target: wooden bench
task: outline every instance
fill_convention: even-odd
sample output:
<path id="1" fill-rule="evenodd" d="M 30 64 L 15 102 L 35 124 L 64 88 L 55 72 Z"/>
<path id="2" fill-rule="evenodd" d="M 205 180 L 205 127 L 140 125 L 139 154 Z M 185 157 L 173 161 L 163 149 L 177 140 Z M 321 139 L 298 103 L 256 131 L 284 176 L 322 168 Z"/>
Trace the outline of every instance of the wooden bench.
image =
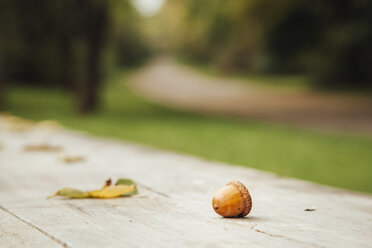
<path id="1" fill-rule="evenodd" d="M 372 247 L 372 195 L 354 193 L 293 179 L 281 178 L 269 173 L 167 152 L 132 144 L 90 137 L 79 133 L 62 130 L 56 131 L 37 128 L 24 132 L 11 132 L 2 128 L 0 132 L 0 141 L 4 147 L 0 150 L 0 247 L 194 247 Z M 210 205 L 214 192 L 231 180 L 237 179 L 244 183 L 250 191 L 253 201 L 253 209 L 248 217 L 230 219 L 217 216 Z M 72 187 L 82 189 L 98 189 L 109 176 L 114 180 L 120 177 L 130 178 L 138 183 L 139 194 L 131 197 L 102 200 L 96 199 L 80 199 L 76 200 L 60 198 L 45 199 L 47 196 L 64 187 Z M 67 164 L 60 160 L 57 153 L 35 152 L 24 152 L 24 145 L 46 143 L 63 147 L 64 152 L 82 155 L 86 158 L 83 162 Z M 316 211 L 303 211 L 314 206 Z"/>

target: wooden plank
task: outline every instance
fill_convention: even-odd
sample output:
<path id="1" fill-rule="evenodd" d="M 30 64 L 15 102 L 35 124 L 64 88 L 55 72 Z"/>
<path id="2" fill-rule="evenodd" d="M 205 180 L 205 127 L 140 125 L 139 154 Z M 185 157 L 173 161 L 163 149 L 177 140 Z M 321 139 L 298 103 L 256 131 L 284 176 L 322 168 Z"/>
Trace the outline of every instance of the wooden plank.
<path id="1" fill-rule="evenodd" d="M 29 224 L 24 222 L 15 216 L 9 213 L 5 209 L 0 208 L 0 248 L 25 247 L 63 247 L 63 244 L 57 242 L 43 233 L 39 230 L 37 230 L 34 226 L 30 226 Z"/>
<path id="2" fill-rule="evenodd" d="M 23 133 L 13 133 L 1 131 L 0 136 L 4 147 L 0 154 L 0 205 L 38 227 L 70 247 L 248 247 L 368 247 L 372 242 L 372 195 L 358 194 L 291 179 L 281 178 L 271 174 L 239 167 L 234 167 L 187 156 L 174 154 L 125 143 L 88 137 L 83 135 L 65 131 L 46 132 L 41 129 Z M 74 187 L 84 189 L 98 188 L 107 177 L 127 177 L 133 179 L 139 183 L 140 194 L 130 198 L 103 200 L 85 199 L 85 200 L 48 199 L 44 198 L 61 187 Z M 211 206 L 211 199 L 215 191 L 229 181 L 239 179 L 247 185 L 253 197 L 253 209 L 248 218 L 234 219 L 224 219 L 216 215 Z M 26 144 L 34 144 L 46 142 L 64 147 L 66 151 L 80 154 L 86 156 L 86 161 L 74 164 L 63 164 L 54 153 L 24 153 L 22 147 Z M 303 209 L 317 205 L 317 211 L 307 212 Z"/>

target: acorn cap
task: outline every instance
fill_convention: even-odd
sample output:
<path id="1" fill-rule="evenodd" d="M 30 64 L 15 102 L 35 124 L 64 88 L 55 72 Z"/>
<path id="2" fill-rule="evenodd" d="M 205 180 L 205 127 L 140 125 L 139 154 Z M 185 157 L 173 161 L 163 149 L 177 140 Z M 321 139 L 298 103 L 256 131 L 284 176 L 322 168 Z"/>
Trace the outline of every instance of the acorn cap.
<path id="1" fill-rule="evenodd" d="M 236 180 L 237 181 L 232 181 L 227 184 L 227 185 L 231 185 L 238 189 L 243 199 L 244 208 L 242 213 L 238 215 L 240 216 L 238 217 L 243 217 L 247 215 L 251 211 L 252 205 L 252 200 L 248 190 L 241 182 Z"/>

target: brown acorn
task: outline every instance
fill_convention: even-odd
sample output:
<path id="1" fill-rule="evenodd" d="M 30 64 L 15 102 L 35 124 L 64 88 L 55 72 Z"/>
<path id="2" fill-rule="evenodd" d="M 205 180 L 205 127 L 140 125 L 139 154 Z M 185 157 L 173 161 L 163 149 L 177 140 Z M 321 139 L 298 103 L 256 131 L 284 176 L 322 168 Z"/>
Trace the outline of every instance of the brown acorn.
<path id="1" fill-rule="evenodd" d="M 231 181 L 225 186 L 218 190 L 214 196 L 212 202 L 213 207 L 216 213 L 224 217 L 243 217 L 247 215 L 251 210 L 252 206 L 252 202 L 251 197 L 247 189 L 241 182 L 237 181 Z"/>

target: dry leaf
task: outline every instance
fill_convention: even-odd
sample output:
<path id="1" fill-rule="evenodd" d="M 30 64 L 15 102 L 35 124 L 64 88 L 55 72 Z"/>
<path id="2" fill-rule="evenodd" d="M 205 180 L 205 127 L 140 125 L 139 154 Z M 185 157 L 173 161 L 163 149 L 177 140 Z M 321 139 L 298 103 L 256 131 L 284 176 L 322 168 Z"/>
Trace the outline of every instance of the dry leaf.
<path id="1" fill-rule="evenodd" d="M 102 189 L 91 191 L 90 192 L 78 190 L 70 188 L 64 188 L 58 191 L 54 194 L 48 197 L 49 198 L 56 196 L 63 196 L 71 198 L 114 198 L 124 196 L 130 196 L 138 193 L 136 185 L 132 180 L 128 179 L 119 179 L 114 186 L 111 185 L 111 179 L 107 179 Z"/>
<path id="2" fill-rule="evenodd" d="M 57 155 L 58 159 L 59 159 L 65 163 L 72 163 L 84 161 L 86 159 L 82 156 L 78 155 L 67 154 L 63 152 L 59 152 Z"/>
<path id="3" fill-rule="evenodd" d="M 86 198 L 90 197 L 90 194 L 87 192 L 82 191 L 70 188 L 64 188 L 58 191 L 54 194 L 48 197 L 49 198 L 56 196 L 64 196 L 72 198 Z"/>
<path id="4" fill-rule="evenodd" d="M 19 132 L 25 131 L 31 128 L 34 124 L 34 122 L 17 117 L 9 115 L 10 116 L 4 116 L 3 118 L 5 122 L 5 126 L 8 130 L 12 131 Z"/>
<path id="5" fill-rule="evenodd" d="M 114 198 L 127 194 L 136 190 L 136 186 L 134 185 L 116 185 L 112 186 L 107 186 L 99 190 L 97 190 L 89 192 L 90 196 L 94 198 Z"/>
<path id="6" fill-rule="evenodd" d="M 62 159 L 65 163 L 71 163 L 80 162 L 84 160 L 84 157 L 76 155 L 74 156 L 63 156 Z"/>
<path id="7" fill-rule="evenodd" d="M 63 127 L 61 124 L 54 120 L 44 120 L 36 123 L 32 121 L 28 120 L 15 116 L 14 116 L 7 112 L 0 112 L 0 118 L 2 118 L 3 119 L 5 128 L 11 131 L 21 132 L 22 131 L 26 131 L 34 127 L 39 127 L 45 129 L 49 129 L 54 130 L 63 129 Z"/>
<path id="8" fill-rule="evenodd" d="M 36 151 L 53 152 L 60 151 L 61 149 L 62 148 L 58 146 L 54 146 L 46 144 L 41 144 L 37 145 L 28 145 L 24 147 L 24 151 Z"/>

